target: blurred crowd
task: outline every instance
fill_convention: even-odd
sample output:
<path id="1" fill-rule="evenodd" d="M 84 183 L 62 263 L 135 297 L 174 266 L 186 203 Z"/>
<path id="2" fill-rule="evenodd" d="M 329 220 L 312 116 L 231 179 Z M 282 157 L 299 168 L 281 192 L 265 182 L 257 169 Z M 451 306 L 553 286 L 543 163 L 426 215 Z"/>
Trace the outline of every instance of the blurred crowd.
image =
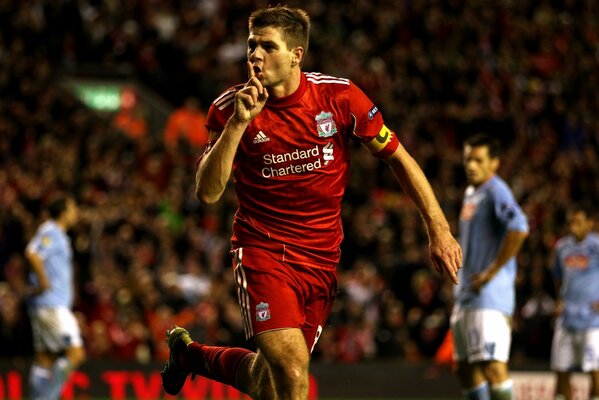
<path id="1" fill-rule="evenodd" d="M 184 325 L 200 342 L 246 346 L 233 284 L 229 247 L 230 225 L 237 201 L 230 187 L 217 205 L 203 206 L 194 198 L 195 161 L 202 146 L 162 130 L 131 137 L 108 115 L 95 113 L 57 85 L 60 77 L 91 64 L 107 71 L 114 66 L 131 65 L 136 77 L 177 107 L 192 96 L 205 113 L 210 102 L 229 85 L 245 81 L 245 55 L 248 14 L 266 1 L 167 0 L 0 0 L 0 344 L 0 357 L 23 358 L 31 353 L 30 331 L 22 296 L 28 270 L 22 250 L 44 216 L 44 202 L 55 190 L 72 192 L 81 206 L 81 222 L 70 232 L 76 257 L 76 309 L 90 357 L 148 362 L 167 359 L 164 331 L 174 324 Z M 455 232 L 465 182 L 461 161 L 462 138 L 482 130 L 499 138 L 505 147 L 500 174 L 508 181 L 528 217 L 531 233 L 519 257 L 513 351 L 514 361 L 548 357 L 554 297 L 549 267 L 552 245 L 565 231 L 565 211 L 574 201 L 587 200 L 599 205 L 599 4 L 593 0 L 478 1 L 303 0 L 287 2 L 307 9 L 312 17 L 311 43 L 304 69 L 353 79 L 376 103 L 386 121 L 424 169 Z M 446 335 L 452 300 L 452 284 L 431 270 L 425 230 L 419 216 L 384 164 L 356 146 L 343 215 L 345 234 L 340 272 L 340 292 L 330 320 L 313 357 L 322 361 L 356 362 L 382 356 L 414 361 L 433 358 Z"/>

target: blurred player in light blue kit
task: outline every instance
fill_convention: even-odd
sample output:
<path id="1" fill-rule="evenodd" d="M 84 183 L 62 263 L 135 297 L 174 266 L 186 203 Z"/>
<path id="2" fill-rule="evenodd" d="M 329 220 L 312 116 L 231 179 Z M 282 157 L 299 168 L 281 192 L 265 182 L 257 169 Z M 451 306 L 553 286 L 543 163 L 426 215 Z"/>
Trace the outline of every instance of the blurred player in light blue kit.
<path id="1" fill-rule="evenodd" d="M 478 134 L 466 140 L 464 147 L 464 165 L 469 185 L 466 190 L 460 216 L 460 241 L 464 257 L 463 267 L 459 272 L 460 284 L 455 287 L 455 304 L 451 319 L 451 328 L 454 341 L 454 358 L 458 365 L 457 373 L 466 399 L 477 400 L 501 400 L 514 398 L 512 385 L 507 364 L 511 345 L 511 318 L 515 304 L 516 255 L 528 234 L 528 225 L 526 217 L 517 203 L 509 187 L 496 173 L 499 166 L 499 143 L 493 138 L 484 134 Z"/>
<path id="2" fill-rule="evenodd" d="M 35 354 L 30 373 L 30 398 L 50 400 L 59 398 L 64 384 L 70 372 L 84 361 L 85 353 L 78 324 L 71 310 L 74 295 L 73 280 L 72 250 L 70 240 L 66 232 L 77 220 L 78 213 L 76 203 L 72 198 L 60 195 L 54 198 L 47 207 L 50 218 L 40 226 L 26 248 L 26 256 L 31 266 L 30 281 L 31 285 L 28 289 L 28 308 L 32 326 Z"/>
<path id="3" fill-rule="evenodd" d="M 592 381 L 591 399 L 599 400 L 599 234 L 592 232 L 593 222 L 588 210 L 581 206 L 575 206 L 568 212 L 567 221 L 570 234 L 562 238 L 556 243 L 553 270 L 558 296 L 557 312 L 559 316 L 556 321 L 551 356 L 551 368 L 557 373 L 556 400 L 571 400 L 570 372 L 580 370 L 590 373 Z"/>

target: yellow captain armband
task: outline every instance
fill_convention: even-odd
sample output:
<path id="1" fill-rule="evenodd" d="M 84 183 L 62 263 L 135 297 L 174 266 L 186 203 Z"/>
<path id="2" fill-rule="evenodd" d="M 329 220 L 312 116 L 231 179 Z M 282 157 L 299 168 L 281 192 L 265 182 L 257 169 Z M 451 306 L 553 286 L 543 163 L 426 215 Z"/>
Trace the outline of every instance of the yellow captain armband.
<path id="1" fill-rule="evenodd" d="M 399 142 L 395 134 L 390 129 L 383 125 L 380 130 L 376 137 L 368 142 L 365 142 L 364 145 L 372 154 L 378 158 L 384 159 L 391 155 L 399 146 Z"/>

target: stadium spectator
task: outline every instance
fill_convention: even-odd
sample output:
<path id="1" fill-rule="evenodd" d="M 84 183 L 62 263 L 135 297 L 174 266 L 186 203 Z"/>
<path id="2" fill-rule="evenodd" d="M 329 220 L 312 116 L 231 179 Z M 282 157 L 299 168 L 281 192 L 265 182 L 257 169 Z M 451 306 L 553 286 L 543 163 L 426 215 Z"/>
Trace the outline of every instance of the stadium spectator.
<path id="1" fill-rule="evenodd" d="M 200 106 L 198 99 L 193 97 L 188 97 L 184 102 L 182 106 L 174 110 L 168 118 L 164 132 L 164 138 L 166 146 L 175 147 L 180 142 L 184 145 L 189 145 L 193 147 L 198 151 L 207 143 L 209 134 L 206 128 L 206 116 Z"/>
<path id="2" fill-rule="evenodd" d="M 130 138 L 134 140 L 141 141 L 145 140 L 148 135 L 148 125 L 141 106 L 135 98 L 128 103 L 123 104 L 113 118 L 113 126 L 122 132 Z"/>

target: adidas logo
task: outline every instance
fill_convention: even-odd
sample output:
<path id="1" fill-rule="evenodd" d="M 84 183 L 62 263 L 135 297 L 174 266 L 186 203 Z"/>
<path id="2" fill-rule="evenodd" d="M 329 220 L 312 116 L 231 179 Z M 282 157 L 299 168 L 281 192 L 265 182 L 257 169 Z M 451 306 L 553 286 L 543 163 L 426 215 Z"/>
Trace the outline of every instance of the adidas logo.
<path id="1" fill-rule="evenodd" d="M 259 131 L 257 135 L 255 137 L 253 141 L 254 144 L 261 143 L 265 142 L 270 141 L 269 137 L 268 137 L 261 131 Z"/>

